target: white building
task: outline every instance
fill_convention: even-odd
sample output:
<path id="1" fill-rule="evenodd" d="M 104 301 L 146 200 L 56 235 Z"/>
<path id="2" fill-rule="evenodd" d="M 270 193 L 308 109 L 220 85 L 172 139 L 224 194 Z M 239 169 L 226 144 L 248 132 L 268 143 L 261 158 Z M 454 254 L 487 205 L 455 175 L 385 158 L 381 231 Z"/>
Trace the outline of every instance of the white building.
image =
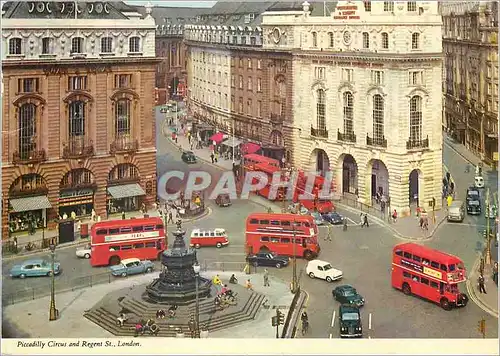
<path id="1" fill-rule="evenodd" d="M 334 12 L 320 16 L 311 16 L 310 5 L 305 1 L 302 11 L 265 12 L 263 16 L 264 49 L 288 49 L 293 51 L 293 95 L 294 125 L 300 127 L 295 136 L 294 148 L 295 165 L 305 169 L 331 170 L 334 174 L 338 192 L 356 194 L 361 202 L 370 204 L 377 191 L 390 198 L 390 209 L 396 209 L 401 213 L 407 212 L 413 196 L 418 196 L 419 204 L 429 210 L 429 201 L 436 198 L 436 208 L 441 206 L 442 167 L 441 96 L 442 67 L 441 23 L 437 2 L 423 1 L 378 1 L 374 2 L 352 1 L 339 1 Z"/>

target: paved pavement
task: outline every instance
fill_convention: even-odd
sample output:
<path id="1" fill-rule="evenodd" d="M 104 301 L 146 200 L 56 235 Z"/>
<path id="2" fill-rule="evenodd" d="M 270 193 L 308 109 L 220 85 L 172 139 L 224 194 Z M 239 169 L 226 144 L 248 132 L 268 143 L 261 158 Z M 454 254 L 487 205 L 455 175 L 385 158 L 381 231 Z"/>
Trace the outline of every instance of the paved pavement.
<path id="1" fill-rule="evenodd" d="M 83 313 L 110 292 L 116 290 L 147 283 L 158 277 L 156 273 L 119 280 L 112 284 L 99 285 L 91 288 L 56 295 L 56 306 L 60 312 L 60 318 L 52 322 L 48 322 L 48 307 L 50 303 L 49 297 L 4 307 L 2 316 L 3 322 L 3 336 L 14 337 L 50 338 L 56 337 L 77 338 L 86 338 L 113 337 L 113 335 L 83 317 Z M 290 305 L 293 298 L 286 283 L 274 277 L 269 278 L 272 288 L 263 286 L 263 277 L 259 275 L 252 275 L 251 279 L 255 290 L 266 295 L 271 308 L 267 309 L 261 308 L 255 319 L 232 328 L 214 332 L 208 336 L 214 338 L 273 338 L 275 334 L 275 329 L 271 324 L 271 317 L 276 313 L 272 306 Z M 201 272 L 204 277 L 211 278 L 218 273 L 223 281 L 228 280 L 232 273 L 220 271 Z M 243 285 L 247 278 L 243 273 L 235 273 L 239 283 Z"/>

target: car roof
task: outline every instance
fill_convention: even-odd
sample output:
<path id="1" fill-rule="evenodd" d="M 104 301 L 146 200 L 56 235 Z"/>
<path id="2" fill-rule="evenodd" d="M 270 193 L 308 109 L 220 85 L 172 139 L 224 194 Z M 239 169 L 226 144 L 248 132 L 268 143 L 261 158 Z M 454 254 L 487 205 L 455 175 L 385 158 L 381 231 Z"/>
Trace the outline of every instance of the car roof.
<path id="1" fill-rule="evenodd" d="M 184 153 L 190 154 L 194 154 L 194 152 L 192 151 L 184 151 Z"/>
<path id="2" fill-rule="evenodd" d="M 352 313 L 350 312 L 360 313 L 360 308 L 356 306 L 350 305 L 352 304 L 341 304 L 339 308 L 339 312 L 342 313 Z"/>
<path id="3" fill-rule="evenodd" d="M 45 262 L 45 260 L 41 259 L 30 259 L 32 260 L 27 260 L 22 263 L 23 265 L 30 264 L 41 264 Z"/>
<path id="4" fill-rule="evenodd" d="M 128 259 L 124 259 L 120 262 L 123 264 L 127 264 L 131 262 L 136 262 L 141 260 L 137 258 L 130 258 Z"/>
<path id="5" fill-rule="evenodd" d="M 337 286 L 336 289 L 354 289 L 356 288 L 350 285 L 339 285 L 341 286 Z"/>
<path id="6" fill-rule="evenodd" d="M 318 260 L 316 259 L 314 260 L 310 260 L 308 264 L 317 265 L 324 265 L 329 264 L 331 263 L 322 260 Z"/>

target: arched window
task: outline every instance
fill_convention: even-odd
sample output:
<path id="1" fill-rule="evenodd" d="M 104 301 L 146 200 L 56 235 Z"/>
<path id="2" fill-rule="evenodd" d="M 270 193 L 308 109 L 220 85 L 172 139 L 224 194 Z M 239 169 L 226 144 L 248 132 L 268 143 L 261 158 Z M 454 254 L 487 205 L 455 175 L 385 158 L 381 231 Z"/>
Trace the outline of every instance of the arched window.
<path id="1" fill-rule="evenodd" d="M 317 114 L 316 112 L 317 120 L 317 129 L 320 130 L 326 130 L 326 119 L 325 121 L 326 113 L 326 98 L 325 91 L 322 89 L 318 89 L 317 92 Z"/>
<path id="2" fill-rule="evenodd" d="M 313 47 L 317 47 L 317 34 L 316 32 L 312 32 L 312 45 Z"/>
<path id="3" fill-rule="evenodd" d="M 419 42 L 420 38 L 420 34 L 418 33 L 413 33 L 412 36 L 412 49 L 418 49 L 420 48 L 420 44 Z"/>
<path id="4" fill-rule="evenodd" d="M 410 142 L 419 143 L 422 139 L 422 98 L 419 96 L 413 96 L 410 101 Z"/>
<path id="5" fill-rule="evenodd" d="M 108 180 L 111 181 L 123 179 L 135 179 L 139 178 L 139 172 L 137 168 L 137 167 L 132 164 L 126 163 L 122 164 L 119 164 L 112 169 L 108 176 Z"/>
<path id="6" fill-rule="evenodd" d="M 382 44 L 382 48 L 384 49 L 388 49 L 389 47 L 389 38 L 388 33 L 384 32 L 381 34 Z"/>
<path id="7" fill-rule="evenodd" d="M 369 33 L 367 32 L 363 32 L 362 37 L 362 44 L 364 49 L 366 49 L 370 48 L 370 44 Z"/>
<path id="8" fill-rule="evenodd" d="M 334 46 L 334 34 L 331 32 L 328 33 L 329 39 L 329 47 L 333 48 Z"/>
<path id="9" fill-rule="evenodd" d="M 348 135 L 354 133 L 353 126 L 353 96 L 351 92 L 345 92 L 343 95 L 343 111 L 344 117 L 343 115 L 344 134 Z"/>
<path id="10" fill-rule="evenodd" d="M 85 135 L 85 103 L 81 101 L 75 101 L 70 103 L 69 108 L 69 137 L 72 138 L 77 137 L 81 137 Z"/>
<path id="11" fill-rule="evenodd" d="M 31 104 L 23 104 L 19 109 L 18 127 L 19 129 L 18 134 L 18 138 L 19 152 L 21 159 L 28 159 L 36 148 L 36 105 L 29 103 Z"/>
<path id="12" fill-rule="evenodd" d="M 373 131 L 374 141 L 377 143 L 383 141 L 384 137 L 384 100 L 380 94 L 376 94 L 373 98 Z"/>
<path id="13" fill-rule="evenodd" d="M 20 38 L 13 38 L 9 40 L 9 55 L 21 55 L 22 53 L 22 39 Z"/>
<path id="14" fill-rule="evenodd" d="M 130 100 L 126 99 L 121 99 L 116 102 L 115 125 L 115 134 L 116 138 L 130 135 L 131 127 L 131 119 L 130 110 L 131 106 Z"/>

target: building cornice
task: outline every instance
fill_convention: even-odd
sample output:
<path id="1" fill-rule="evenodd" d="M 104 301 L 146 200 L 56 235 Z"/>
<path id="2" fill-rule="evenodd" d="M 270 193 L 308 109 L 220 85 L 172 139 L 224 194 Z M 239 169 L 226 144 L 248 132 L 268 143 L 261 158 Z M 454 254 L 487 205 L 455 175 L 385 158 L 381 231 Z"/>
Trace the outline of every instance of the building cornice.
<path id="1" fill-rule="evenodd" d="M 43 30 L 59 29 L 77 29 L 81 30 L 88 29 L 138 29 L 148 29 L 156 32 L 156 25 L 154 20 L 144 19 L 127 19 L 123 20 L 117 19 L 111 21 L 99 19 L 49 19 L 8 19 L 2 18 L 2 31 L 23 29 L 24 31 L 28 30 L 45 29 Z"/>
<path id="2" fill-rule="evenodd" d="M 2 69 L 16 69 L 20 67 L 24 69 L 42 69 L 46 70 L 49 68 L 59 67 L 63 68 L 67 67 L 84 68 L 96 68 L 96 70 L 102 68 L 109 68 L 115 65 L 127 64 L 142 65 L 152 64 L 156 65 L 162 61 L 162 58 L 150 57 L 135 57 L 131 58 L 114 58 L 109 60 L 95 59 L 73 60 L 74 59 L 52 61 L 40 60 L 24 60 L 14 61 L 8 60 L 2 62 Z"/>
<path id="3" fill-rule="evenodd" d="M 214 43 L 207 43 L 189 40 L 185 40 L 185 45 L 192 47 L 200 47 L 205 48 L 218 49 L 224 51 L 249 51 L 269 53 L 276 54 L 282 54 L 289 55 L 293 52 L 291 50 L 283 49 L 276 49 L 274 48 L 270 49 L 261 47 L 253 46 L 233 45 Z"/>
<path id="4" fill-rule="evenodd" d="M 350 60 L 368 62 L 419 62 L 438 61 L 442 61 L 445 56 L 441 53 L 431 53 L 423 55 L 413 54 L 399 54 L 371 53 L 363 53 L 353 52 L 349 53 L 343 52 L 325 52 L 293 50 L 292 55 L 295 57 L 303 59 L 334 60 Z"/>

